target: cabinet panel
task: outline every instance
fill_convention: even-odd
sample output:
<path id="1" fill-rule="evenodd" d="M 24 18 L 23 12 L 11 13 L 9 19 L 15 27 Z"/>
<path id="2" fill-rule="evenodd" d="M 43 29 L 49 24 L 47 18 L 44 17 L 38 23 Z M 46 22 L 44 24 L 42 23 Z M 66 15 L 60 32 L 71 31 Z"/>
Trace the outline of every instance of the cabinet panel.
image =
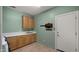
<path id="1" fill-rule="evenodd" d="M 15 40 L 18 38 L 14 37 L 10 37 L 7 39 L 10 50 L 13 50 L 17 48 L 18 46 L 18 40 Z"/>

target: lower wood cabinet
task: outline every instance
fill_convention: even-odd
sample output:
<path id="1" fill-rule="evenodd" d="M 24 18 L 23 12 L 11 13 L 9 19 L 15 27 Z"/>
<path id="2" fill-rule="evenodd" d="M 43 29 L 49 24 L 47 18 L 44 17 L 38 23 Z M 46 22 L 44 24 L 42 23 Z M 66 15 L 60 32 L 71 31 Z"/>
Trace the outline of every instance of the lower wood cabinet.
<path id="1" fill-rule="evenodd" d="M 19 48 L 29 44 L 31 44 L 31 43 L 36 41 L 36 34 L 32 34 L 28 35 L 23 35 L 11 37 L 7 37 L 7 41 L 10 49 L 10 51 L 12 51 Z"/>

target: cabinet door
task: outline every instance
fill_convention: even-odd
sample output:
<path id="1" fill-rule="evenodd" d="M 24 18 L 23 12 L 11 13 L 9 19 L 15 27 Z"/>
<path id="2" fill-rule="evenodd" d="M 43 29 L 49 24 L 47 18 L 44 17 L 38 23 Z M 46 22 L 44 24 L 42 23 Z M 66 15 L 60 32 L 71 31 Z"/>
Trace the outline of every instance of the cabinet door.
<path id="1" fill-rule="evenodd" d="M 30 35 L 26 35 L 25 38 L 25 43 L 26 45 L 30 43 L 29 36 Z"/>
<path id="2" fill-rule="evenodd" d="M 22 36 L 21 37 L 21 41 L 20 39 L 21 42 L 22 47 L 23 46 L 29 44 L 29 42 L 28 35 L 24 35 Z"/>
<path id="3" fill-rule="evenodd" d="M 22 24 L 24 29 L 30 28 L 29 27 L 29 16 L 23 16 Z"/>
<path id="4" fill-rule="evenodd" d="M 18 39 L 18 48 L 21 47 L 22 47 L 30 43 L 32 43 L 33 40 L 32 39 L 30 35 L 20 35 L 22 36 L 18 36 L 17 41 Z"/>
<path id="5" fill-rule="evenodd" d="M 30 36 L 29 34 L 29 39 L 30 43 L 37 41 L 36 40 L 36 34 L 31 34 Z"/>
<path id="6" fill-rule="evenodd" d="M 34 28 L 35 27 L 35 23 L 33 19 L 31 18 L 29 18 L 29 28 Z"/>
<path id="7" fill-rule="evenodd" d="M 7 39 L 9 46 L 9 47 L 11 51 L 17 48 L 18 46 L 18 40 L 17 42 L 16 37 L 10 37 Z"/>
<path id="8" fill-rule="evenodd" d="M 37 41 L 37 37 L 36 34 L 32 34 L 32 40 L 33 42 Z"/>
<path id="9" fill-rule="evenodd" d="M 20 39 L 22 47 L 24 45 L 26 45 L 36 41 L 36 34 L 29 34 L 31 35 L 26 35 L 20 36 L 21 41 Z"/>
<path id="10" fill-rule="evenodd" d="M 23 46 L 23 40 L 24 38 L 20 36 L 19 37 L 18 35 L 16 40 L 18 41 L 17 44 L 18 45 L 17 48 L 19 48 Z"/>

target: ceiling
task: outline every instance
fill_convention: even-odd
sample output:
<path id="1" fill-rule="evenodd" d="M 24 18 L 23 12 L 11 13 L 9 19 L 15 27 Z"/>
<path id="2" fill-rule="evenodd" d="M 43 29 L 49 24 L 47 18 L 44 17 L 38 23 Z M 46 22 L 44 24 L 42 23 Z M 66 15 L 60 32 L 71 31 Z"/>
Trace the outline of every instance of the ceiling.
<path id="1" fill-rule="evenodd" d="M 8 7 L 10 8 L 18 11 L 27 13 L 31 15 L 36 15 L 47 10 L 55 7 L 56 6 L 17 6 L 13 7 Z M 15 9 L 15 7 L 16 7 L 16 8 Z"/>

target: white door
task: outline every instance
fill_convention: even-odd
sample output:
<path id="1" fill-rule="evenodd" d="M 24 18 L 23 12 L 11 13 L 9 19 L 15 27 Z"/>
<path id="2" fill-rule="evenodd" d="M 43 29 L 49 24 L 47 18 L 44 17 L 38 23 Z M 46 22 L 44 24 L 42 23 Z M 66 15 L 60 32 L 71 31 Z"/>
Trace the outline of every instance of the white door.
<path id="1" fill-rule="evenodd" d="M 75 19 L 76 13 L 75 12 L 71 12 L 69 13 L 63 14 L 56 17 L 55 21 L 56 25 L 56 49 L 59 49 L 63 51 L 70 52 L 74 52 L 76 49 L 76 45 L 75 47 L 76 43 L 76 39 L 75 32 L 76 32 L 75 27 L 76 26 L 75 22 L 76 24 Z"/>

